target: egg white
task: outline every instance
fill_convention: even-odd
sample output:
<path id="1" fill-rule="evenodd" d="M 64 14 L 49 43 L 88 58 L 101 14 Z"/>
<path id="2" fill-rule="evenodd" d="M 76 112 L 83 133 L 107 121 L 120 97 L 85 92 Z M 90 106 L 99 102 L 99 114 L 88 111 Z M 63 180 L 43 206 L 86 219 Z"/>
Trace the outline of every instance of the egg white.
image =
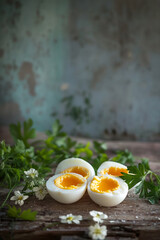
<path id="1" fill-rule="evenodd" d="M 100 176 L 104 175 L 102 173 L 100 172 L 104 169 L 110 169 L 108 168 L 113 167 L 127 169 L 127 166 L 124 165 L 117 162 L 111 161 L 106 161 L 104 162 L 103 162 L 100 166 L 97 171 L 97 175 Z M 107 173 L 105 175 L 109 175 Z"/>
<path id="2" fill-rule="evenodd" d="M 75 202 L 81 199 L 85 192 L 86 191 L 87 183 L 86 179 L 84 179 L 81 175 L 74 173 L 68 173 L 70 174 L 78 176 L 79 178 L 84 180 L 84 183 L 79 187 L 75 189 L 63 189 L 56 186 L 54 182 L 55 179 L 60 176 L 65 175 L 64 173 L 60 174 L 57 174 L 48 179 L 48 181 L 46 183 L 46 187 L 48 192 L 52 198 L 61 203 L 68 204 L 74 203 Z"/>
<path id="3" fill-rule="evenodd" d="M 60 173 L 66 169 L 71 167 L 78 166 L 87 168 L 89 171 L 89 178 L 88 176 L 87 181 L 89 181 L 95 176 L 95 172 L 93 167 L 86 161 L 82 159 L 78 158 L 68 158 L 70 159 L 66 159 L 60 162 L 57 167 L 55 171 L 55 174 L 59 174 Z"/>
<path id="4" fill-rule="evenodd" d="M 118 189 L 114 191 L 104 193 L 100 193 L 92 191 L 90 186 L 91 182 L 91 181 L 88 183 L 87 190 L 90 197 L 95 203 L 101 206 L 107 207 L 111 207 L 115 206 L 119 204 L 126 198 L 128 191 L 128 185 L 120 178 L 111 176 L 107 175 L 109 176 L 104 176 L 106 177 L 114 179 L 118 181 L 119 185 L 120 185 Z"/>

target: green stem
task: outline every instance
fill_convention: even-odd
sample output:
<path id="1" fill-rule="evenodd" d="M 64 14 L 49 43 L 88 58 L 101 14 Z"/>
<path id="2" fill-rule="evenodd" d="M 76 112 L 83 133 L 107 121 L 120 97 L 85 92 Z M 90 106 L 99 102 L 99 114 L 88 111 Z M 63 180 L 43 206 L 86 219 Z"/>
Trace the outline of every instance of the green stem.
<path id="1" fill-rule="evenodd" d="M 150 179 L 153 184 L 153 172 L 150 172 Z"/>
<path id="2" fill-rule="evenodd" d="M 156 179 L 158 183 L 160 183 L 160 179 L 158 175 L 156 173 L 152 172 L 152 173 Z"/>
<path id="3" fill-rule="evenodd" d="M 6 198 L 0 207 L 0 209 L 4 207 L 6 203 L 6 202 L 8 199 L 11 193 L 16 186 L 16 183 L 10 190 L 8 193 Z"/>

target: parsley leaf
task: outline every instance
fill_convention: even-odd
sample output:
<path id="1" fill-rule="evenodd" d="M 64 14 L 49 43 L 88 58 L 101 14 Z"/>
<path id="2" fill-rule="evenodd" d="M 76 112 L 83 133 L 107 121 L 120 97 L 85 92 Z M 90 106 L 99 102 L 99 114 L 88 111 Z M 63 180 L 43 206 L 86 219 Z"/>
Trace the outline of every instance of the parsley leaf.
<path id="1" fill-rule="evenodd" d="M 90 142 L 89 142 L 84 146 L 80 146 L 76 147 L 75 152 L 75 156 L 78 157 L 85 157 L 86 160 L 90 160 L 93 155 L 93 151 L 89 148 L 90 146 Z"/>
<path id="2" fill-rule="evenodd" d="M 108 161 L 108 157 L 107 154 L 103 153 L 101 154 L 99 154 L 97 158 L 93 159 L 92 164 L 93 167 L 95 171 L 96 174 L 97 172 L 97 171 L 100 166 L 103 162 Z"/>
<path id="3" fill-rule="evenodd" d="M 103 143 L 101 143 L 97 141 L 93 141 L 93 145 L 94 149 L 97 153 L 105 153 L 107 149 L 107 144 L 102 142 Z"/>
<path id="4" fill-rule="evenodd" d="M 16 208 L 14 205 L 13 207 L 9 206 L 7 213 L 9 217 L 15 218 L 23 220 L 28 220 L 32 221 L 36 219 L 37 211 L 32 211 L 29 209 L 23 211 L 19 208 Z"/>
<path id="5" fill-rule="evenodd" d="M 122 151 L 121 149 L 121 151 L 117 151 L 116 157 L 115 155 L 111 160 L 125 165 L 126 164 L 133 165 L 135 161 L 134 157 L 133 157 L 132 153 L 127 150 Z"/>
<path id="6" fill-rule="evenodd" d="M 30 139 L 31 139 L 35 138 L 36 134 L 36 131 L 33 127 L 32 129 L 33 123 L 32 119 L 28 119 L 27 121 L 24 121 L 23 125 L 23 129 L 21 129 L 22 127 L 20 122 L 19 122 L 16 124 L 10 124 L 10 132 L 15 142 L 18 140 L 18 139 L 23 141 L 26 147 L 29 147 L 30 145 L 28 141 Z"/>

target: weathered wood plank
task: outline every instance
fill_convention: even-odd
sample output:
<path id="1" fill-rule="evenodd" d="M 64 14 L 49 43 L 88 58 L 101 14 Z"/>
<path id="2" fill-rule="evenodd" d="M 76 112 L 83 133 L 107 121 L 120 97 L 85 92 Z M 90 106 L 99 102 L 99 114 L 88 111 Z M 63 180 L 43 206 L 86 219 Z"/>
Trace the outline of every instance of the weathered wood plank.
<path id="1" fill-rule="evenodd" d="M 24 209 L 30 208 L 38 211 L 37 221 L 31 222 L 26 221 L 25 224 L 23 221 L 9 222 L 9 219 L 4 215 L 2 218 L 1 227 L 0 231 L 5 235 L 10 232 L 14 232 L 15 239 L 21 239 L 18 237 L 25 235 L 25 234 L 29 236 L 35 234 L 41 235 L 50 234 L 57 236 L 62 235 L 85 235 L 86 232 L 89 225 L 94 224 L 89 215 L 89 211 L 93 210 L 102 211 L 110 217 L 104 223 L 108 228 L 108 232 L 109 236 L 113 236 L 130 237 L 134 238 L 138 235 L 140 236 L 141 231 L 148 231 L 155 232 L 160 230 L 160 207 L 157 205 L 150 205 L 147 201 L 140 199 L 131 191 L 126 199 L 119 205 L 115 207 L 108 207 L 110 208 L 101 207 L 92 202 L 87 193 L 86 193 L 82 199 L 75 203 L 69 205 L 61 204 L 52 199 L 49 195 L 42 201 L 38 201 L 34 197 L 30 197 L 23 208 Z M 69 213 L 76 214 L 80 214 L 83 216 L 83 220 L 79 226 L 74 224 L 70 225 L 63 224 L 59 222 L 59 216 Z"/>

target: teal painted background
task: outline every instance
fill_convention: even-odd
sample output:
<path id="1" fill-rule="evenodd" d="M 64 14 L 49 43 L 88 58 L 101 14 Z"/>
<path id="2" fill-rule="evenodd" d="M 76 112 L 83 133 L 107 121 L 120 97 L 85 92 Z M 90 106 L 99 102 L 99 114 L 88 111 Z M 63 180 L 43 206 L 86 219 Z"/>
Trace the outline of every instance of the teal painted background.
<path id="1" fill-rule="evenodd" d="M 7 126 L 12 122 L 21 121 L 30 118 L 34 119 L 35 126 L 40 132 L 50 128 L 54 119 L 59 118 L 64 127 L 65 131 L 72 135 L 109 139 L 152 140 L 160 140 L 160 17 L 159 13 L 160 1 L 154 0 L 154 4 L 149 0 L 103 0 L 99 1 L 91 0 L 33 0 L 0 0 L 0 126 Z"/>

